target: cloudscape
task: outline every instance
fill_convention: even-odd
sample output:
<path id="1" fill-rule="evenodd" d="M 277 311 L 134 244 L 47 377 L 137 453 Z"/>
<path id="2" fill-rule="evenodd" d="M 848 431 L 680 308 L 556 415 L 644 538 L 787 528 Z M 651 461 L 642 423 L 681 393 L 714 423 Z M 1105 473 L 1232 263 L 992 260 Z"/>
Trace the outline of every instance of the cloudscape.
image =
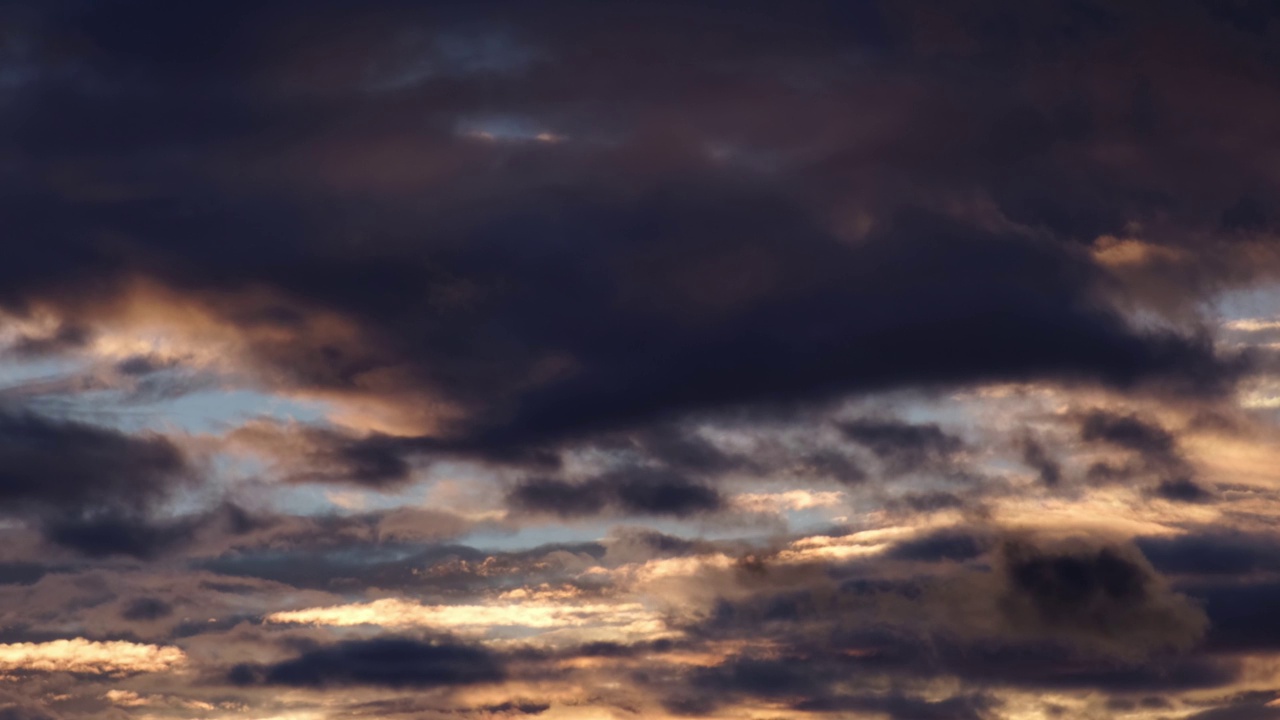
<path id="1" fill-rule="evenodd" d="M 599 720 L 699 718 L 750 720 L 1264 720 L 1280 714 L 1280 4 L 1247 0 L 8 0 L 0 15 L 0 720 Z"/>

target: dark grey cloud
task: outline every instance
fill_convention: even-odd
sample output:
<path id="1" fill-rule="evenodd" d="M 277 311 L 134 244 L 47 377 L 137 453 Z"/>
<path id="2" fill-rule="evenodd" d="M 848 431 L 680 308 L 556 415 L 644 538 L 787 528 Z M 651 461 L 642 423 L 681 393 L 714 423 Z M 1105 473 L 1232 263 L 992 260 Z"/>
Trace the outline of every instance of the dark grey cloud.
<path id="1" fill-rule="evenodd" d="M 42 710 L 34 708 L 15 705 L 9 705 L 4 707 L 0 707 L 0 720 L 56 720 L 56 716 L 50 714 Z"/>
<path id="2" fill-rule="evenodd" d="M 87 344 L 93 334 L 86 328 L 70 323 L 63 323 L 51 334 L 37 337 L 23 336 L 10 346 L 9 352 L 20 358 L 34 358 L 52 356 L 81 348 Z"/>
<path id="3" fill-rule="evenodd" d="M 951 528 L 897 543 L 879 558 L 844 564 L 824 564 L 820 573 L 767 583 L 720 602 L 707 621 L 688 630 L 692 637 L 722 640 L 749 638 L 772 643 L 777 653 L 760 657 L 748 653 L 685 678 L 693 690 L 669 693 L 673 707 L 700 713 L 745 695 L 807 703 L 803 707 L 853 710 L 858 702 L 869 713 L 877 678 L 956 679 L 965 687 L 1008 687 L 1097 691 L 1121 696 L 1227 686 L 1239 677 L 1239 663 L 1200 650 L 1214 614 L 1199 607 L 1203 596 L 1195 589 L 1171 586 L 1134 547 L 1003 540 L 981 530 Z M 886 564 L 902 561 L 954 563 L 944 571 L 886 572 Z M 994 712 L 994 706 L 973 707 L 972 712 Z"/>
<path id="4" fill-rule="evenodd" d="M 723 509 L 725 501 L 716 489 L 669 471 L 638 467 L 617 470 L 579 482 L 545 478 L 531 478 L 519 482 L 508 495 L 508 503 L 516 509 L 556 514 L 565 517 L 593 515 L 608 511 L 640 515 L 659 515 L 684 516 Z"/>
<path id="5" fill-rule="evenodd" d="M 930 700 L 896 694 L 881 697 L 871 696 L 835 696 L 828 698 L 807 700 L 798 704 L 798 709 L 819 712 L 871 712 L 882 713 L 891 720 L 981 720 L 997 717 L 999 703 L 992 698 L 980 695 L 960 695 L 938 700 Z"/>
<path id="6" fill-rule="evenodd" d="M 305 431 L 314 449 L 314 455 L 308 459 L 308 467 L 315 468 L 315 472 L 304 471 L 294 479 L 303 481 L 330 480 L 345 481 L 376 488 L 382 488 L 403 484 L 409 480 L 412 467 L 406 459 L 403 444 L 392 438 L 377 434 L 361 438 L 350 438 L 336 432 L 320 430 Z"/>
<path id="7" fill-rule="evenodd" d="M 121 617 L 127 620 L 136 620 L 147 621 L 160 619 L 172 615 L 173 611 L 172 605 L 158 598 L 150 597 L 141 597 L 129 602 L 122 610 Z"/>
<path id="8" fill-rule="evenodd" d="M 1164 580 L 1136 549 L 1123 547 L 1079 548 L 1046 548 L 1010 540 L 1001 549 L 1001 566 L 1009 587 L 1003 606 L 1014 626 L 1045 629 L 1101 639 L 1125 636 L 1131 648 L 1159 648 L 1188 649 L 1200 640 L 1208 623 L 1203 612 L 1186 598 L 1172 593 Z"/>
<path id="9" fill-rule="evenodd" d="M 1169 500 L 1192 503 L 1208 501 L 1214 497 L 1213 493 L 1206 489 L 1201 485 L 1185 477 L 1163 480 L 1155 488 L 1155 494 Z"/>
<path id="10" fill-rule="evenodd" d="M 40 513 L 77 514 L 102 509 L 136 510 L 164 497 L 185 479 L 191 470 L 182 452 L 170 441 L 159 435 L 133 436 L 117 430 L 72 421 L 60 420 L 10 409 L 0 412 L 0 495 L 8 513 L 27 511 Z"/>
<path id="11" fill-rule="evenodd" d="M 0 497 L 5 505 L 0 512 L 40 527 L 48 541 L 96 558 L 117 555 L 152 557 L 190 537 L 193 528 L 182 522 L 150 519 L 151 512 L 165 500 L 200 480 L 199 472 L 180 448 L 167 438 L 156 433 L 130 434 L 116 429 L 45 416 L 28 411 L 7 408 L 0 411 Z"/>
<path id="12" fill-rule="evenodd" d="M 828 659 L 803 656 L 776 658 L 760 658 L 740 656 L 713 667 L 695 671 L 689 681 L 689 691 L 668 696 L 663 702 L 668 710 L 681 714 L 696 715 L 713 712 L 718 706 L 743 698 L 766 699 L 787 704 L 797 710 L 822 713 L 857 712 L 882 714 L 894 720 L 919 719 L 981 720 L 995 716 L 991 712 L 998 704 L 992 699 L 978 695 L 953 697 L 942 700 L 932 701 L 901 694 L 876 695 L 872 693 L 853 695 L 837 690 L 842 673 L 851 671 Z"/>
<path id="13" fill-rule="evenodd" d="M 935 532 L 920 537 L 902 541 L 894 545 L 887 553 L 889 557 L 897 559 L 928 562 L 953 561 L 961 562 L 980 557 L 994 544 L 991 538 L 983 534 L 954 529 Z"/>
<path id="14" fill-rule="evenodd" d="M 412 454 L 459 453 L 523 462 L 568 439 L 742 406 L 789 406 L 881 389 L 1034 379 L 1207 392 L 1224 391 L 1242 368 L 1223 359 L 1193 323 L 1176 332 L 1135 327 L 1114 299 L 1115 277 L 1089 260 L 1079 243 L 1165 211 L 1212 208 L 1213 222 L 1247 193 L 1189 203 L 1152 168 L 1123 173 L 1095 161 L 1097 147 L 1133 146 L 1143 159 L 1200 157 L 1157 132 L 1178 91 L 1163 78 L 1123 77 L 1118 110 L 1093 88 L 1092 51 L 1142 29 L 1141 12 L 1055 2 L 1034 11 L 975 7 L 942 15 L 944 24 L 988 53 L 929 46 L 911 12 L 869 1 L 838 11 L 821 2 L 795 2 L 780 25 L 764 5 L 565 3 L 536 12 L 507 1 L 453 9 L 387 0 L 370 6 L 228 3 L 177 10 L 155 3 L 59 4 L 16 25 L 26 41 L 23 61 L 41 69 L 14 91 L 22 111 L 10 120 L 23 171 L 3 207 L 22 239 L 0 276 L 5 306 L 21 311 L 43 301 L 90 325 L 110 322 L 109 301 L 137 276 L 174 288 L 246 333 L 256 372 L 290 388 L 359 393 L 376 377 L 385 396 L 412 405 L 441 401 L 460 412 L 435 435 L 414 439 L 325 437 L 316 459 L 346 470 L 307 477 L 389 487 L 406 480 Z M 409 165 L 442 167 L 381 192 L 348 166 L 388 139 L 403 139 Z M 564 144 L 481 142 L 458 129 L 487 114 L 501 127 L 543 123 L 568 138 Z M 1066 57 L 1081 58 L 1087 70 L 1053 98 L 1023 98 L 1020 89 Z M 987 198 L 1016 225 L 941 212 L 956 194 Z M 700 472 L 725 459 L 655 437 L 640 443 Z M 420 73 L 387 58 L 408 28 L 429 39 Z M 884 99 L 891 137 L 858 134 L 863 97 Z M 313 331 L 309 320 L 330 312 L 353 322 L 358 336 L 340 342 Z M 871 223 L 854 242 L 832 208 L 864 206 Z M 501 42 L 477 40 L 475 23 L 497 12 Z M 662 118 L 689 129 L 689 137 L 663 140 Z M 929 71 L 942 56 L 961 69 L 943 80 Z M 43 171 L 61 162 L 80 168 L 72 181 Z M 400 157 L 390 157 L 376 175 L 401 173 Z M 570 10 L 580 20 L 569 26 L 546 18 Z M 849 464 L 829 471 L 852 481 L 861 474 Z M 333 37 L 334 46 L 316 53 L 314 37 Z M 430 48 L 469 47 L 446 58 Z M 916 91 L 885 95 L 886 82 Z M 1250 195 L 1264 214 L 1271 196 Z"/>
<path id="15" fill-rule="evenodd" d="M 1207 648 L 1226 653 L 1268 651 L 1280 646 L 1280 624 L 1268 609 L 1280 599 L 1280 583 L 1270 580 L 1236 582 L 1227 580 L 1213 583 L 1186 583 L 1182 590 L 1202 604 L 1210 621 L 1209 630 L 1205 643 Z"/>
<path id="16" fill-rule="evenodd" d="M 553 543 L 520 550 L 502 552 L 481 550 L 467 545 L 448 543 L 374 543 L 350 537 L 342 541 L 319 544 L 312 542 L 238 549 L 197 563 L 197 567 L 226 576 L 268 580 L 298 587 L 345 593 L 368 587 L 397 588 L 424 597 L 450 598 L 516 584 L 569 583 L 584 562 L 596 563 L 609 551 L 599 542 Z"/>
<path id="17" fill-rule="evenodd" d="M 434 688 L 498 682 L 506 678 L 501 658 L 482 648 L 441 642 L 436 643 L 404 638 L 387 637 L 368 640 L 354 640 L 306 651 L 295 658 L 268 665 L 239 665 L 229 670 L 227 678 L 233 685 L 250 685 L 261 684 L 320 689 L 336 687 L 368 686 L 395 688 Z"/>
<path id="18" fill-rule="evenodd" d="M 1041 481 L 1047 486 L 1052 487 L 1057 486 L 1062 480 L 1062 470 L 1060 462 L 1052 457 L 1043 445 L 1034 438 L 1027 436 L 1021 440 L 1022 461 L 1037 472 Z"/>
<path id="19" fill-rule="evenodd" d="M 915 425 L 894 420 L 862 419 L 839 423 L 840 431 L 848 438 L 870 450 L 883 464 L 890 473 L 899 474 L 914 472 L 924 469 L 948 469 L 954 456 L 965 447 L 961 439 L 945 432 L 936 424 Z"/>
<path id="20" fill-rule="evenodd" d="M 108 513 L 84 517 L 62 518 L 50 521 L 45 529 L 46 538 L 53 544 L 74 550 L 89 558 L 104 558 L 114 556 L 126 556 L 142 559 L 152 559 L 191 542 L 200 526 L 208 519 L 204 516 L 157 519 L 126 514 Z"/>
<path id="21" fill-rule="evenodd" d="M 277 437 L 301 449 L 281 462 L 285 480 L 398 492 L 433 460 L 519 464 L 506 499 L 513 524 L 532 514 L 693 519 L 724 510 L 735 479 L 840 483 L 854 505 L 882 494 L 894 518 L 958 509 L 980 517 L 984 494 L 1016 490 L 977 483 L 941 492 L 918 479 L 962 474 L 985 453 L 943 426 L 872 418 L 816 427 L 849 397 L 888 390 L 935 391 L 990 382 L 1044 382 L 1188 404 L 1227 398 L 1240 378 L 1265 368 L 1218 342 L 1198 305 L 1220 292 L 1274 278 L 1280 193 L 1271 146 L 1280 115 L 1276 12 L 1264 2 L 1046 0 L 1038 3 L 883 1 L 523 2 L 20 0 L 0 7 L 0 207 L 8 238 L 0 271 L 0 311 L 53 324 L 9 347 L 10 359 L 75 358 L 105 333 L 136 320 L 117 301 L 154 286 L 171 295 L 141 298 L 139 314 L 172 302 L 236 337 L 231 382 L 311 398 L 367 400 L 431 418 L 397 436 L 298 426 Z M 789 569 L 745 560 L 715 612 L 691 637 L 771 642 L 783 658 L 744 655 L 685 676 L 644 660 L 665 647 L 640 647 L 629 655 L 676 710 L 713 709 L 737 697 L 765 698 L 788 708 L 909 718 L 999 716 L 986 688 L 1096 690 L 1126 699 L 1227 685 L 1238 678 L 1235 653 L 1272 650 L 1269 540 L 1213 532 L 1106 547 L 1000 542 L 980 529 L 958 528 L 904 539 L 879 556 Z M 191 555 L 196 569 L 358 597 L 373 587 L 442 600 L 545 582 L 575 587 L 574 564 L 638 562 L 724 548 L 638 530 L 602 541 L 497 553 L 455 543 L 472 525 L 441 515 L 388 519 L 387 512 L 304 518 L 227 506 L 167 515 L 161 507 L 194 471 L 173 442 L 50 417 L 0 413 L 0 509 L 91 566 Z M 308 647 L 295 659 L 236 670 L 250 695 L 256 686 L 425 688 L 503 678 L 503 662 L 475 648 L 402 639 Z M 1173 430 L 1141 415 L 1097 411 L 1079 417 L 1081 441 L 1115 456 L 1088 472 L 1091 480 L 1139 482 L 1151 498 L 1207 503 L 1231 492 L 1196 475 Z M 140 403 L 222 386 L 158 357 L 132 356 L 110 369 Z M 1075 465 L 1048 437 L 1027 437 L 1015 449 L 1045 487 L 1059 493 Z M 18 592 L 83 581 L 6 557 L 0 579 Z M 164 613 L 133 589 L 101 611 L 141 624 Z M 905 681 L 947 677 L 962 684 L 953 698 L 915 698 Z M 253 613 L 227 613 L 203 632 L 184 620 L 174 637 L 227 633 Z M 1256 698 L 1226 698 L 1205 717 L 1268 713 Z M 1103 234 L 1142 242 L 1135 257 L 1105 262 Z M 707 439 L 725 428 L 764 439 L 747 452 Z M 487 712 L 536 715 L 542 701 L 511 700 Z M 791 446 L 768 435 L 807 422 L 817 429 Z M 579 473 L 575 453 L 600 461 L 594 474 Z M 872 485 L 877 469 L 902 487 Z"/>
<path id="22" fill-rule="evenodd" d="M 530 701 L 506 701 L 501 703 L 483 706 L 480 710 L 487 713 L 525 715 L 539 715 L 551 708 L 550 704 Z"/>
<path id="23" fill-rule="evenodd" d="M 1134 415 L 1123 415 L 1095 409 L 1084 417 L 1081 424 L 1081 439 L 1092 442 L 1104 442 L 1136 452 L 1160 462 L 1175 462 L 1179 459 L 1175 436 L 1158 425 Z"/>
<path id="24" fill-rule="evenodd" d="M 963 508 L 968 504 L 965 498 L 955 493 L 942 491 L 930 491 L 928 492 L 909 492 L 887 503 L 890 508 L 900 510 L 904 509 L 917 513 L 925 513 Z"/>
<path id="25" fill-rule="evenodd" d="M 1280 539 L 1269 535 L 1214 529 L 1204 529 L 1170 537 L 1148 537 L 1135 539 L 1136 544 L 1155 567 L 1164 573 L 1172 575 L 1218 575 L 1243 577 L 1280 570 Z"/>
<path id="26" fill-rule="evenodd" d="M 1164 499 L 1182 502 L 1204 502 L 1212 499 L 1215 495 L 1197 480 L 1195 469 L 1183 455 L 1176 435 L 1156 423 L 1133 414 L 1127 415 L 1100 410 L 1092 410 L 1081 419 L 1080 436 L 1086 442 L 1105 444 L 1132 452 L 1138 458 L 1138 465 L 1133 467 L 1117 467 L 1103 463 L 1092 467 L 1089 474 L 1092 478 L 1106 481 L 1125 478 L 1135 474 L 1151 474 L 1158 479 L 1151 493 Z"/>
<path id="27" fill-rule="evenodd" d="M 35 583 L 48 572 L 49 568 L 37 563 L 25 562 L 17 562 L 15 563 L 0 563 L 0 585 L 29 585 Z"/>

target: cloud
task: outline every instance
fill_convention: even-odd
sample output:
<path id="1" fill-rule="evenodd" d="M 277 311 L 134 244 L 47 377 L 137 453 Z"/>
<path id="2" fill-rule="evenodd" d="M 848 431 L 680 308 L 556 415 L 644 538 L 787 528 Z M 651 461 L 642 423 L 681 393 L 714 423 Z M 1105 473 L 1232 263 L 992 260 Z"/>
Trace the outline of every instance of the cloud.
<path id="1" fill-rule="evenodd" d="M 0 707 L 0 720 L 55 720 L 55 716 L 41 710 L 33 708 L 14 705 Z"/>
<path id="2" fill-rule="evenodd" d="M 1095 410 L 1085 416 L 1081 425 L 1081 439 L 1092 442 L 1103 442 L 1134 451 L 1161 463 L 1174 462 L 1178 460 L 1176 442 L 1173 435 L 1159 426 L 1143 420 L 1134 415 L 1120 415 L 1101 410 Z"/>
<path id="3" fill-rule="evenodd" d="M 1232 653 L 1255 651 L 1265 652 L 1280 646 L 1280 625 L 1267 609 L 1280 599 L 1280 584 L 1268 579 L 1249 582 L 1206 582 L 1186 584 L 1182 589 L 1204 605 L 1204 612 L 1210 621 L 1209 630 L 1205 643 L 1207 647 L 1221 652 Z"/>
<path id="4" fill-rule="evenodd" d="M 1105 444 L 1130 451 L 1139 457 L 1143 471 L 1156 474 L 1159 478 L 1153 490 L 1154 494 L 1165 499 L 1181 502 L 1205 502 L 1215 496 L 1195 480 L 1196 470 L 1182 453 L 1175 435 L 1157 424 L 1134 415 L 1117 414 L 1102 410 L 1093 410 L 1085 415 L 1081 422 L 1080 437 L 1087 442 Z M 1094 477 L 1104 478 L 1114 475 L 1125 475 L 1127 471 L 1099 463 L 1090 471 Z"/>
<path id="5" fill-rule="evenodd" d="M 899 542 L 886 552 L 888 556 L 897 559 L 928 562 L 953 561 L 964 561 L 976 558 L 984 554 L 991 544 L 990 538 L 974 533 L 954 529 L 934 532 L 915 538 Z"/>
<path id="6" fill-rule="evenodd" d="M 592 636 L 613 639 L 654 637 L 670 634 L 661 614 L 640 603 L 629 600 L 609 601 L 603 598 L 577 597 L 575 593 L 518 589 L 503 593 L 492 602 L 481 605 L 426 605 L 410 601 L 390 598 L 365 603 L 279 612 L 268 615 L 264 621 L 271 623 L 290 623 L 342 627 L 369 625 L 398 629 L 419 628 L 480 635 L 535 631 L 545 633 L 560 630 L 574 630 L 573 637 Z"/>
<path id="7" fill-rule="evenodd" d="M 1264 694 L 1268 696 L 1261 699 L 1254 697 L 1230 698 L 1227 705 L 1197 712 L 1187 716 L 1188 720 L 1269 720 L 1280 717 L 1280 707 L 1273 704 L 1270 694 Z"/>
<path id="8" fill-rule="evenodd" d="M 49 541 L 56 545 L 72 549 L 88 557 L 99 558 L 114 556 L 128 556 L 141 559 L 150 559 L 192 541 L 205 517 L 184 517 L 158 520 L 121 514 L 109 514 L 50 521 L 45 530 Z"/>
<path id="9" fill-rule="evenodd" d="M 1279 539 L 1269 534 L 1256 534 L 1211 528 L 1172 536 L 1137 538 L 1136 544 L 1155 567 L 1164 573 L 1175 575 L 1219 575 L 1245 577 L 1272 571 L 1280 570 Z"/>
<path id="10" fill-rule="evenodd" d="M 520 481 L 508 496 L 508 503 L 516 509 L 556 514 L 565 517 L 592 515 L 611 510 L 627 514 L 684 516 L 720 510 L 726 503 L 715 489 L 668 471 L 644 468 L 626 468 L 580 482 L 575 482 L 546 478 L 532 478 Z"/>
<path id="11" fill-rule="evenodd" d="M 11 409 L 0 412 L 0 495 L 10 513 L 27 511 L 74 515 L 103 509 L 139 510 L 167 495 L 185 480 L 191 470 L 182 452 L 170 440 L 158 435 L 133 436 L 113 429 L 44 417 L 28 412 L 16 412 Z"/>
<path id="12" fill-rule="evenodd" d="M 123 676 L 139 673 L 163 673 L 179 668 L 186 662 L 186 656 L 179 648 L 118 641 L 99 642 L 76 638 L 35 643 L 0 644 L 0 672 L 11 674 L 64 672 L 90 675 Z"/>
<path id="13" fill-rule="evenodd" d="M 12 584 L 23 585 L 29 585 L 36 582 L 48 572 L 48 568 L 36 563 L 18 562 L 20 563 L 0 563 L 0 585 L 8 585 Z"/>
<path id="14" fill-rule="evenodd" d="M 901 474 L 919 471 L 923 469 L 945 469 L 949 467 L 953 457 L 963 449 L 963 442 L 958 438 L 946 433 L 936 424 L 914 425 L 892 420 L 862 419 L 839 423 L 840 431 L 851 440 L 866 447 L 882 462 L 891 474 Z"/>
<path id="15" fill-rule="evenodd" d="M 121 611 L 121 617 L 126 620 L 143 621 L 156 620 L 170 616 L 173 612 L 173 606 L 157 598 L 143 597 L 132 601 Z"/>
<path id="16" fill-rule="evenodd" d="M 798 709 L 814 712 L 835 712 L 844 711 L 884 713 L 891 720 L 982 720 L 995 717 L 999 703 L 989 697 L 980 695 L 960 695 L 938 700 L 931 700 L 901 695 L 875 696 L 838 696 L 810 699 L 798 704 Z"/>
<path id="17" fill-rule="evenodd" d="M 1186 650 L 1195 645 L 1204 635 L 1209 623 L 1203 612 L 1186 597 L 1174 593 L 1136 549 L 1115 547 L 1045 548 L 1010 541 L 1001 547 L 1002 569 L 1009 587 L 1003 607 L 1015 626 L 1037 632 L 1096 639 L 1114 645 L 1117 652 L 1143 654 L 1162 649 Z"/>
<path id="18" fill-rule="evenodd" d="M 1028 436 L 1022 439 L 1022 461 L 1037 472 L 1042 483 L 1051 487 L 1056 486 L 1061 482 L 1062 476 L 1061 463 L 1049 456 L 1045 448 L 1035 439 Z"/>
<path id="19" fill-rule="evenodd" d="M 1275 660 L 1274 494 L 1274 418 L 1256 408 L 1273 374 L 1280 190 L 1275 160 L 1277 12 L 1264 2 L 819 2 L 733 2 L 157 2 L 17 2 L 0 2 L 0 207 L 6 238 L 0 285 L 0 397 L 0 458 L 0 639 L 42 647 L 80 627 L 88 644 L 180 637 L 187 672 L 129 679 L 96 670 L 11 672 L 0 703 L 61 713 L 214 712 L 193 704 L 226 694 L 228 714 L 312 720 L 335 716 L 658 715 L 668 712 L 983 719 L 1022 714 L 1268 716 L 1271 699 L 1241 695 Z M 366 636 L 447 629 L 484 643 L 544 646 L 528 679 L 518 658 L 456 641 Z M 1216 414 L 1236 425 L 1230 433 L 1196 420 Z"/>
<path id="20" fill-rule="evenodd" d="M 506 676 L 500 658 L 487 651 L 469 646 L 444 643 L 432 643 L 403 638 L 385 637 L 368 640 L 352 640 L 308 651 L 295 658 L 268 665 L 238 665 L 228 673 L 228 680 L 235 685 L 265 684 L 318 689 L 337 687 L 368 686 L 424 689 L 499 682 Z"/>

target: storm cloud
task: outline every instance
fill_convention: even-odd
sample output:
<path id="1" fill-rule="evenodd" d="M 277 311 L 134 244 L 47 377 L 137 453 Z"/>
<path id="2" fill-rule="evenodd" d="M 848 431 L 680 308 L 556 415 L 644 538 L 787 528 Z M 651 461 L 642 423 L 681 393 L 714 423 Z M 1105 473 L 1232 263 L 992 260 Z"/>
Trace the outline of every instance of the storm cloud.
<path id="1" fill-rule="evenodd" d="M 1280 453 L 1280 188 L 1274 127 L 1280 126 L 1280 12 L 1264 1 L 936 0 L 339 2 L 335 0 L 17 0 L 0 4 L 0 218 L 0 666 L 0 717 L 566 717 L 570 715 L 939 718 L 1244 718 L 1274 716 Z"/>

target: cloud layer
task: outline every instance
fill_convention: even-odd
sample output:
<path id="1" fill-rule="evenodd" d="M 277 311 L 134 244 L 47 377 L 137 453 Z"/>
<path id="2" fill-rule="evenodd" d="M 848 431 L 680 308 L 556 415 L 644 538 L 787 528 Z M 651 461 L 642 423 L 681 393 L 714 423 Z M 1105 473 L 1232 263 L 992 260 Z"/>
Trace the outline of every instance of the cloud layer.
<path id="1" fill-rule="evenodd" d="M 13 0 L 0 13 L 0 475 L 0 720 L 238 718 L 753 717 L 1001 720 L 1263 718 L 1280 715 L 1278 576 L 1280 272 L 1277 144 L 1280 13 L 1262 0 L 1006 1 L 865 0 L 584 2 Z"/>

